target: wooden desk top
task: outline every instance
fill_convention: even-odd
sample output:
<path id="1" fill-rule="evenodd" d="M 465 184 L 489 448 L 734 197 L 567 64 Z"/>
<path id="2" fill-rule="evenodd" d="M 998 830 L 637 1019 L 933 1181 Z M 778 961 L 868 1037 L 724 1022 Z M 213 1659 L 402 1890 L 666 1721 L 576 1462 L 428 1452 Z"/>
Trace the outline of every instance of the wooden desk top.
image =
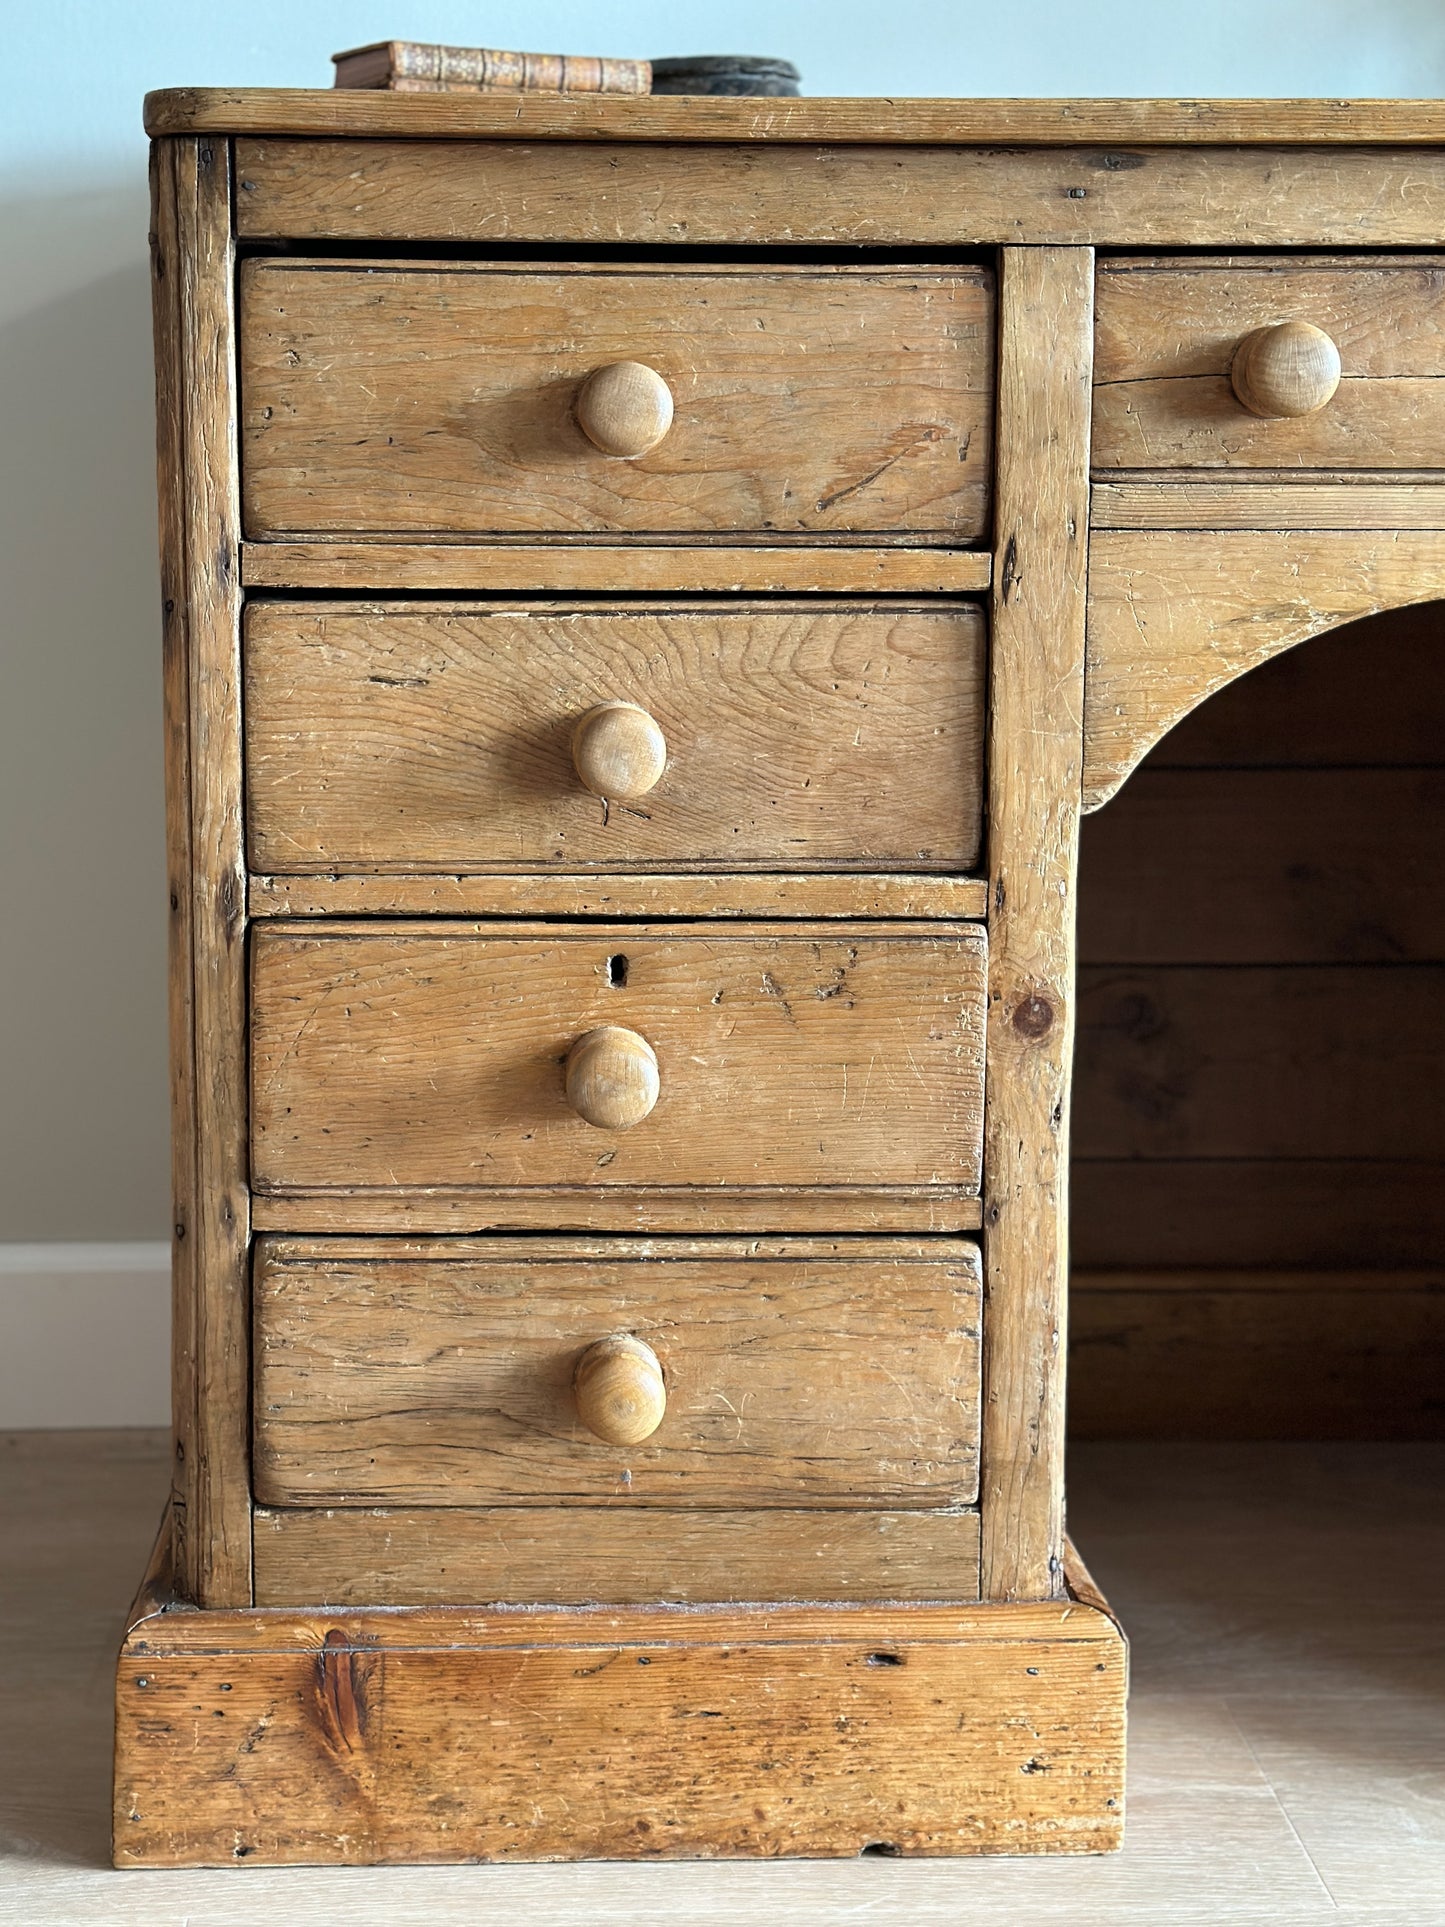
<path id="1" fill-rule="evenodd" d="M 1445 143 L 1445 100 L 1272 100 L 757 98 L 516 94 L 414 94 L 328 89 L 173 88 L 146 95 L 145 130 L 152 136 L 202 133 L 355 138 L 460 138 L 791 143 L 1008 146 L 1429 146 Z"/>

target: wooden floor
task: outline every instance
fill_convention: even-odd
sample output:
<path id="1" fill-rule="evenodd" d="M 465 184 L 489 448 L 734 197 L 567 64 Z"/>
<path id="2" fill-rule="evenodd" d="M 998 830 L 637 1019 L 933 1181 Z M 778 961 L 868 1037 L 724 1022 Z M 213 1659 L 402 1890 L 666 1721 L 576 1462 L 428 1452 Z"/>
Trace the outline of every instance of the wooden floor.
<path id="1" fill-rule="evenodd" d="M 115 1873 L 106 1864 L 110 1676 L 114 1642 L 158 1516 L 165 1473 L 163 1444 L 148 1433 L 15 1434 L 0 1446 L 0 1924 L 95 1923 L 103 1927 L 248 1927 L 279 1920 L 315 1927 L 438 1927 L 501 1917 L 512 1927 L 564 1920 L 593 1927 L 664 1918 L 673 1926 L 868 1923 L 868 1927 L 962 1927 L 1066 1921 L 1073 1927 L 1253 1922 L 1278 1927 L 1429 1927 L 1445 1916 L 1445 1445 L 1088 1445 L 1073 1452 L 1071 1529 L 1134 1639 L 1128 1847 L 1108 1860 L 936 1862 L 868 1859 L 848 1863 Z"/>

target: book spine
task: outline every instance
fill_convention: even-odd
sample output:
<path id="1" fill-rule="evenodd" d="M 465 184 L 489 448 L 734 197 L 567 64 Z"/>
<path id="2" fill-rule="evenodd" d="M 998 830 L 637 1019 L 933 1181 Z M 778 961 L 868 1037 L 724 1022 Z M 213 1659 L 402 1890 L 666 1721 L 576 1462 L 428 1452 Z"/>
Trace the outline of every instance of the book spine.
<path id="1" fill-rule="evenodd" d="M 608 93 L 646 95 L 652 87 L 650 62 L 567 55 L 519 53 L 493 49 L 473 49 L 397 41 L 390 44 L 390 76 L 384 84 L 394 91 L 528 91 Z"/>

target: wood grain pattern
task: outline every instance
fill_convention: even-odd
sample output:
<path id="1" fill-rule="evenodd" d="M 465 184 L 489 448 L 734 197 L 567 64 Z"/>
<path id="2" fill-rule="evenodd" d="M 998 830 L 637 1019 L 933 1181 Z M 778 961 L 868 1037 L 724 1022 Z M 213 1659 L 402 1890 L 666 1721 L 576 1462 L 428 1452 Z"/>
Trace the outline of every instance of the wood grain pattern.
<path id="1" fill-rule="evenodd" d="M 578 1417 L 596 1438 L 612 1446 L 631 1446 L 653 1435 L 666 1415 L 667 1390 L 661 1363 L 650 1345 L 626 1332 L 596 1340 L 578 1357 L 573 1373 L 572 1388 Z"/>
<path id="2" fill-rule="evenodd" d="M 625 1258 L 665 1260 L 758 1261 L 852 1260 L 914 1262 L 938 1257 L 940 1246 L 933 1238 L 842 1234 L 806 1237 L 719 1235 L 704 1233 L 626 1239 L 568 1233 L 534 1234 L 527 1239 L 525 1248 L 534 1262 L 545 1264 Z M 520 1241 L 509 1234 L 493 1237 L 396 1237 L 380 1248 L 374 1238 L 363 1235 L 268 1239 L 265 1249 L 273 1260 L 284 1264 L 313 1262 L 321 1258 L 352 1260 L 443 1261 L 462 1257 L 477 1262 L 504 1262 L 516 1257 Z M 971 1242 L 943 1245 L 946 1257 L 968 1263 L 977 1246 Z"/>
<path id="3" fill-rule="evenodd" d="M 749 274 L 646 267 L 528 270 L 456 262 L 413 265 L 249 259 L 239 274 L 246 533 L 551 531 L 931 530 L 965 541 L 981 532 L 987 511 L 992 411 L 992 278 L 984 269 L 761 269 Z M 674 425 L 658 447 L 634 460 L 612 459 L 591 445 L 573 417 L 579 387 L 598 366 L 644 354 L 675 393 Z"/>
<path id="4" fill-rule="evenodd" d="M 1167 769 L 1149 764 L 1136 772 L 1119 804 L 1090 819 L 1082 839 L 1079 906 L 1079 959 L 1090 964 L 1445 963 L 1445 903 L 1434 875 L 1445 806 L 1445 768 Z"/>
<path id="5" fill-rule="evenodd" d="M 601 138 L 564 146 L 515 138 L 420 142 L 412 139 L 238 139 L 238 231 L 248 239 L 571 244 L 848 246 L 874 244 L 943 249 L 1004 245 L 1091 245 L 1117 247 L 1231 247 L 1244 235 L 1257 247 L 1438 247 L 1445 207 L 1445 154 L 1421 147 L 1343 149 L 1073 145 L 1039 147 L 918 145 L 904 156 L 887 134 L 874 145 L 810 145 L 763 141 L 700 145 Z"/>
<path id="6" fill-rule="evenodd" d="M 455 544 L 318 541 L 245 543 L 242 549 L 242 579 L 246 587 L 353 591 L 616 592 L 619 583 L 636 592 L 695 592 L 958 593 L 988 588 L 992 557 L 980 551 L 844 546 L 686 545 L 623 546 L 558 538 L 544 545 L 524 542 Z"/>
<path id="7" fill-rule="evenodd" d="M 1323 481 L 1310 474 L 1280 477 L 1245 471 L 1239 480 L 1193 475 L 1184 480 L 1097 480 L 1091 490 L 1091 515 L 1094 528 L 1132 529 L 1399 530 L 1445 528 L 1445 487 L 1430 476 L 1382 479 L 1364 474 L 1349 480 Z"/>
<path id="8" fill-rule="evenodd" d="M 1387 1158 L 1438 1162 L 1445 1158 L 1445 1119 L 1436 1097 L 1445 1068 L 1445 1028 L 1440 1024 L 1445 966 L 1421 965 L 1405 968 L 1369 966 L 1090 969 L 1080 971 L 1078 1077 L 1090 1087 L 1090 1103 L 1077 1119 L 1076 1148 L 1081 1157 L 1136 1158 Z"/>
<path id="9" fill-rule="evenodd" d="M 324 1600 L 343 1606 L 419 1607 L 473 1602 L 524 1605 L 698 1605 L 805 1600 L 838 1604 L 886 1600 L 971 1602 L 978 1598 L 979 1524 L 976 1511 L 843 1509 L 565 1508 L 509 1505 L 489 1508 L 257 1510 L 257 1598 L 264 1607 L 297 1607 Z"/>
<path id="10" fill-rule="evenodd" d="M 1405 1006 L 1419 965 L 1445 961 L 1445 921 L 1432 880 L 1445 746 L 1439 605 L 1390 612 L 1319 637 L 1218 693 L 1157 746 L 1112 806 L 1086 821 L 1080 842 L 1080 977 L 1137 991 L 1106 1002 L 1123 1035 L 1102 1034 L 1080 1056 L 1074 1111 L 1076 1142 L 1091 1143 L 1094 1113 L 1116 1125 L 1126 1105 L 1134 1158 L 1075 1160 L 1070 1429 L 1093 1436 L 1428 1436 L 1438 1431 L 1438 1369 L 1445 1299 L 1419 1271 L 1444 1249 L 1443 1160 L 1430 1155 L 1430 1123 L 1402 1147 L 1401 1118 L 1420 1123 L 1420 1085 L 1445 1058 L 1419 997 L 1413 1020 Z M 1209 1142 L 1170 1153 L 1203 1088 Z M 1336 1159 L 1305 1155 L 1324 1128 L 1349 1134 Z M 1369 963 L 1369 971 L 1270 971 L 1260 966 Z M 1110 963 L 1189 965 L 1180 973 L 1101 969 Z M 1290 1119 L 1289 1094 L 1297 1091 L 1305 1123 Z M 1086 998 L 1085 1025 L 1101 1010 Z"/>
<path id="11" fill-rule="evenodd" d="M 643 1864 L 584 1873 L 565 1864 L 459 1874 L 447 1869 L 369 1880 L 248 1868 L 222 1891 L 241 1893 L 247 1920 L 293 1915 L 298 1884 L 326 1890 L 350 1927 L 399 1927 L 395 1888 L 435 1927 L 474 1927 L 478 1889 L 521 1927 L 546 1927 L 576 1911 L 578 1887 L 619 1914 L 654 1908 L 660 1885 L 683 1887 L 691 1919 L 734 1909 L 739 1891 L 811 1921 L 848 1909 L 907 1915 L 911 1927 L 957 1927 L 963 1892 L 970 1927 L 1016 1927 L 1021 1914 L 1065 1913 L 1072 1927 L 1118 1927 L 1121 1906 L 1150 1921 L 1207 1911 L 1211 1927 L 1258 1927 L 1259 1915 L 1289 1906 L 1293 1927 L 1378 1927 L 1382 1909 L 1411 1917 L 1432 1887 L 1445 1842 L 1440 1815 L 1419 1800 L 1420 1775 L 1439 1752 L 1440 1701 L 1421 1692 L 1421 1655 L 1434 1650 L 1442 1546 L 1436 1533 L 1421 1539 L 1425 1455 L 1414 1448 L 1331 1445 L 1168 1448 L 1147 1444 L 1077 1452 L 1070 1481 L 1080 1515 L 1090 1516 L 1090 1547 L 1115 1586 L 1153 1604 L 1136 1630 L 1129 1761 L 1129 1854 L 1114 1867 L 1088 1860 L 912 1869 L 861 1861 L 743 1869 L 722 1861 L 669 1876 Z M 11 1908 L 44 1927 L 89 1908 L 111 1927 L 156 1927 L 155 1881 L 115 1881 L 100 1857 L 109 1788 L 102 1782 L 98 1682 L 114 1642 L 107 1616 L 88 1609 L 99 1577 L 113 1597 L 121 1569 L 138 1567 L 164 1475 L 164 1450 L 131 1434 L 127 1464 L 104 1433 L 20 1437 L 10 1455 L 15 1650 L 62 1649 L 65 1665 L 18 1679 L 5 1737 L 15 1848 L 6 1864 Z M 1421 1558 L 1427 1582 L 1382 1602 L 1360 1576 Z M 1354 1786 L 1368 1803 L 1368 1825 L 1340 1825 L 1338 1803 Z M 1208 1600 L 1248 1597 L 1250 1637 L 1236 1615 L 1208 1611 Z M 1309 1639 L 1300 1639 L 1300 1571 L 1312 1573 Z M 1331 1883 L 1328 1892 L 1301 1850 L 1301 1834 Z M 97 1573 L 98 1541 L 113 1577 Z"/>
<path id="12" fill-rule="evenodd" d="M 588 1124 L 606 1133 L 631 1129 L 644 1120 L 655 1106 L 661 1089 L 656 1053 L 646 1038 L 625 1026 L 603 1024 L 579 1036 L 568 1049 L 564 1062 L 564 1090 L 569 1106 Z"/>
<path id="13" fill-rule="evenodd" d="M 1073 926 L 1082 722 L 1093 262 L 1090 252 L 1010 249 L 1004 255 L 1000 313 L 998 543 L 992 625 L 988 807 L 991 909 L 985 1170 L 986 1349 L 982 1485 L 984 1598 L 1052 1597 L 1061 1587 L 1063 1388 L 1067 1240 L 1068 1112 L 1074 1020 Z"/>
<path id="14" fill-rule="evenodd" d="M 115 1856 L 119 1866 L 255 1863 L 856 1854 L 868 1847 L 911 1854 L 1102 1851 L 1118 1844 L 1122 1820 L 1126 1647 L 1106 1609 L 1080 1600 L 1008 1607 L 914 1605 L 692 1609 L 326 1611 L 159 1614 L 148 1597 L 118 1661 Z"/>
<path id="15" fill-rule="evenodd" d="M 1212 767 L 1229 769 L 1436 766 L 1445 764 L 1445 677 L 1440 672 L 1445 634 L 1445 606 L 1438 602 L 1390 609 L 1313 637 L 1306 648 L 1285 652 L 1254 673 L 1223 688 L 1176 727 L 1150 752 L 1149 769 Z M 1085 827 L 1086 836 L 1105 818 L 1098 816 Z M 1368 661 L 1369 674 L 1358 673 L 1361 662 Z"/>
<path id="16" fill-rule="evenodd" d="M 1084 807 L 1093 810 L 1109 799 L 1150 748 L 1191 709 L 1234 678 L 1305 639 L 1375 611 L 1445 595 L 1445 534 L 1421 532 L 1100 532 L 1090 544 L 1088 671 L 1085 700 Z"/>
<path id="17" fill-rule="evenodd" d="M 251 1202 L 254 1229 L 290 1233 L 468 1234 L 494 1230 L 535 1230 L 540 1226 L 561 1226 L 581 1231 L 673 1234 L 708 1229 L 739 1233 L 828 1233 L 845 1224 L 851 1232 L 928 1233 L 976 1230 L 983 1220 L 978 1195 L 880 1185 L 868 1188 L 815 1184 L 801 1190 L 749 1185 L 706 1194 L 695 1189 L 632 1183 L 626 1189 L 585 1191 L 555 1187 L 394 1190 L 306 1190 L 276 1195 L 258 1193 Z"/>
<path id="18" fill-rule="evenodd" d="M 574 412 L 578 426 L 604 454 L 630 459 L 648 452 L 669 432 L 674 416 L 673 396 L 665 380 L 654 370 L 636 361 L 607 364 L 586 377 L 577 393 Z"/>
<path id="19" fill-rule="evenodd" d="M 645 921 L 658 916 L 740 918 L 983 918 L 988 886 L 984 878 L 909 875 L 775 874 L 712 876 L 677 872 L 628 876 L 542 873 L 529 875 L 250 877 L 249 906 L 252 916 L 401 916 L 569 915 Z"/>
<path id="20" fill-rule="evenodd" d="M 624 1646 L 647 1645 L 704 1631 L 722 1641 L 759 1641 L 787 1646 L 855 1640 L 867 1647 L 886 1646 L 895 1608 L 890 1600 L 858 1601 L 844 1614 L 821 1602 L 724 1602 L 702 1613 L 680 1613 L 656 1604 L 642 1610 L 610 1607 L 577 1610 L 542 1606 L 528 1613 L 496 1608 L 495 1603 L 372 1614 L 368 1609 L 338 1610 L 334 1601 L 287 1609 L 227 1610 L 224 1620 L 213 1613 L 178 1612 L 167 1547 L 163 1540 L 153 1553 L 144 1582 L 127 1615 L 124 1652 L 137 1659 L 192 1658 L 214 1653 L 221 1644 L 234 1655 L 266 1655 L 289 1643 L 322 1651 L 327 1631 L 340 1632 L 347 1645 L 365 1645 L 378 1652 L 508 1643 L 515 1635 L 524 1646 L 578 1633 L 588 1645 L 598 1632 Z M 1066 1593 L 1058 1602 L 1020 1602 L 1004 1609 L 981 1602 L 934 1602 L 927 1608 L 911 1607 L 906 1617 L 918 1644 L 964 1640 L 1043 1640 L 1053 1635 L 1089 1646 L 1110 1638 L 1092 1616 L 1095 1611 L 1112 1620 L 1110 1607 L 1091 1603 L 1096 1591 L 1073 1543 L 1066 1538 Z"/>
<path id="21" fill-rule="evenodd" d="M 152 303 L 157 416 L 157 478 L 162 616 L 162 651 L 166 820 L 169 1076 L 171 1179 L 172 1479 L 170 1536 L 177 1569 L 190 1577 L 205 1560 L 192 1539 L 189 1498 L 193 1467 L 204 1463 L 198 1449 L 201 1416 L 196 1407 L 196 1377 L 181 1364 L 195 1355 L 196 1292 L 196 1043 L 193 1018 L 194 940 L 191 876 L 190 660 L 186 587 L 184 454 L 185 424 L 181 377 L 180 274 L 175 141 L 153 145 L 150 158 Z"/>
<path id="22" fill-rule="evenodd" d="M 935 1256 L 793 1257 L 672 1257 L 665 1246 L 567 1249 L 520 1238 L 503 1255 L 460 1244 L 444 1254 L 404 1260 L 383 1243 L 342 1258 L 325 1241 L 300 1250 L 261 1241 L 255 1268 L 255 1436 L 257 1492 L 266 1504 L 586 1504 L 615 1513 L 638 1506 L 933 1506 L 971 1503 L 977 1487 L 979 1268 L 976 1246 L 941 1243 Z M 596 1440 L 580 1418 L 572 1382 L 580 1353 L 615 1332 L 642 1339 L 662 1362 L 667 1412 L 650 1438 L 619 1451 Z"/>
<path id="23" fill-rule="evenodd" d="M 1440 260 L 1352 262 L 1267 258 L 1248 261 L 1102 265 L 1098 286 L 1093 452 L 1095 470 L 1193 468 L 1427 470 L 1440 466 L 1445 412 L 1445 304 Z M 1344 375 L 1325 407 L 1290 418 L 1261 416 L 1242 405 L 1231 382 L 1231 364 L 1243 339 L 1284 320 L 1307 322 L 1326 332 L 1338 348 Z"/>
<path id="24" fill-rule="evenodd" d="M 649 793 L 660 779 L 667 764 L 668 746 L 657 721 L 643 705 L 608 700 L 583 713 L 570 734 L 570 755 L 575 772 L 592 794 L 605 798 L 632 798 Z"/>
<path id="25" fill-rule="evenodd" d="M 1326 1270 L 1368 1259 L 1385 1268 L 1420 1268 L 1435 1265 L 1445 1244 L 1445 1164 L 1430 1160 L 1393 1161 L 1354 1156 L 1335 1159 L 1261 1159 L 1244 1148 L 1235 1156 L 1207 1159 L 1076 1159 L 1072 1167 L 1074 1264 L 1084 1270 L 1298 1267 Z"/>
<path id="26" fill-rule="evenodd" d="M 250 1603 L 251 1526 L 246 1418 L 248 1363 L 246 1319 L 248 1214 L 245 1010 L 245 877 L 242 841 L 238 533 L 229 151 L 225 143 L 181 141 L 161 166 L 155 263 L 160 386 L 162 579 L 166 601 L 169 856 L 176 907 L 171 954 L 172 1092 L 176 1141 L 176 1243 L 191 1246 L 176 1269 L 174 1362 L 179 1572 L 187 1595 L 203 1605 Z"/>
<path id="27" fill-rule="evenodd" d="M 252 1011 L 253 1181 L 256 1191 L 563 1186 L 574 1193 L 656 1183 L 706 1196 L 723 1212 L 727 1187 L 905 1187 L 968 1195 L 979 1187 L 985 941 L 978 925 L 754 926 L 744 934 L 704 925 L 551 928 L 269 925 L 255 932 Z M 623 1023 L 647 1037 L 661 1062 L 662 1096 L 650 1118 L 605 1143 L 566 1106 L 558 1064 L 576 1037 L 602 1022 Z"/>
<path id="28" fill-rule="evenodd" d="M 947 99 L 654 97 L 624 101 L 547 95 L 444 95 L 421 97 L 326 90 L 186 87 L 150 92 L 144 102 L 147 134 L 225 131 L 409 138 L 495 135 L 520 140 L 598 138 L 680 141 L 882 141 L 902 145 L 962 142 L 1009 147 L 1036 144 L 1350 144 L 1432 145 L 1445 139 L 1445 114 L 1436 100 L 1364 99 Z"/>
<path id="29" fill-rule="evenodd" d="M 1312 414 L 1326 406 L 1336 393 L 1341 376 L 1341 361 L 1337 344 L 1329 334 L 1309 321 L 1291 319 L 1273 322 L 1244 336 L 1234 351 L 1229 370 L 1230 383 L 1238 400 L 1252 413 L 1268 419 L 1294 418 Z"/>
<path id="30" fill-rule="evenodd" d="M 1445 1430 L 1445 1409 L 1438 1393 L 1445 1360 L 1445 1277 L 1438 1271 L 1211 1271 L 1074 1272 L 1071 1308 L 1071 1431 L 1074 1437 L 1206 1439 L 1439 1438 Z"/>
<path id="31" fill-rule="evenodd" d="M 982 613 L 969 607 L 870 605 L 641 609 L 254 603 L 246 613 L 249 849 L 254 868 L 273 873 L 461 872 L 557 865 L 567 869 L 672 866 L 779 869 L 966 870 L 976 863 L 981 835 L 984 644 Z M 575 770 L 575 726 L 598 704 L 643 703 L 666 739 L 666 769 L 642 800 L 601 803 Z"/>

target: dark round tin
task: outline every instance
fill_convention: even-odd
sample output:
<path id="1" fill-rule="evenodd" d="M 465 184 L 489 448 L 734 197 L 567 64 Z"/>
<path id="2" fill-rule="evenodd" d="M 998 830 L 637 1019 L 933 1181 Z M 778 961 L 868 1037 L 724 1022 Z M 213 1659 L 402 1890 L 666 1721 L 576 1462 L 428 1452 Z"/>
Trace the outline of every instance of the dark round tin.
<path id="1" fill-rule="evenodd" d="M 798 97 L 801 72 L 790 62 L 777 58 L 734 55 L 666 58 L 652 62 L 652 90 L 653 94 Z"/>

